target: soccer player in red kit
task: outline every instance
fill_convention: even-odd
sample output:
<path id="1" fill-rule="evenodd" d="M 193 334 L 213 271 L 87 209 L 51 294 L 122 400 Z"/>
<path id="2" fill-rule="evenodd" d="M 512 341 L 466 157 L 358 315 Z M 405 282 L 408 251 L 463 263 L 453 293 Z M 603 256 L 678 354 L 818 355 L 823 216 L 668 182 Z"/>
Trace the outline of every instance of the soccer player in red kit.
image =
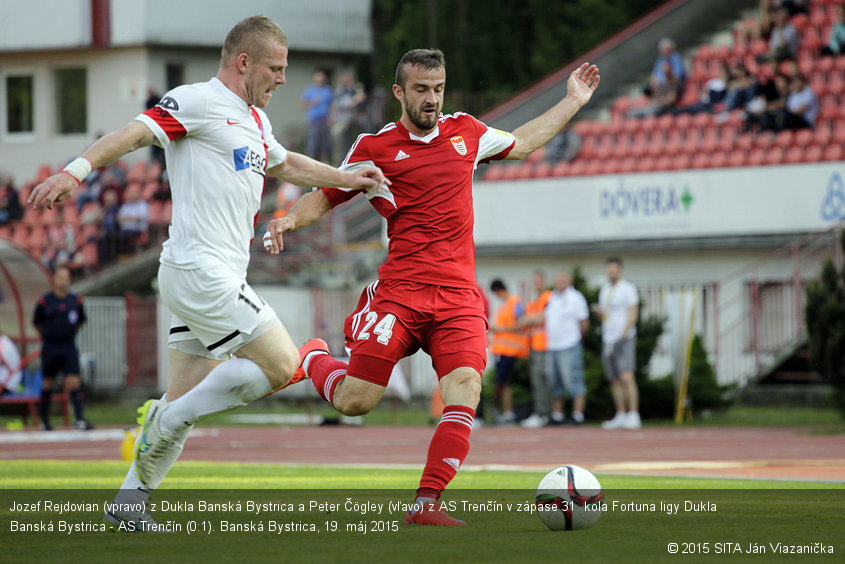
<path id="1" fill-rule="evenodd" d="M 567 80 L 567 96 L 541 116 L 508 133 L 489 127 L 468 114 L 441 115 L 446 79 L 444 56 L 439 50 L 418 49 L 407 52 L 398 64 L 393 92 L 403 109 L 400 121 L 388 124 L 376 134 L 362 134 L 351 148 L 341 170 L 376 164 L 392 184 L 363 192 L 377 211 L 387 219 L 389 245 L 387 261 L 379 268 L 379 279 L 364 289 L 356 311 L 345 320 L 345 335 L 351 358 L 348 365 L 331 357 L 325 342 L 315 338 L 300 348 L 301 370 L 310 377 L 319 395 L 345 415 L 359 415 L 371 411 L 382 397 L 395 363 L 421 348 L 432 357 L 445 407 L 431 442 L 416 501 L 404 520 L 407 524 L 465 525 L 445 512 L 438 499 L 467 456 L 472 425 L 481 390 L 481 377 L 487 362 L 487 320 L 475 277 L 472 196 L 472 175 L 478 163 L 499 159 L 521 159 L 549 141 L 591 97 L 599 82 L 598 68 L 585 62 Z M 283 247 L 282 234 L 311 224 L 330 209 L 358 195 L 360 190 L 321 188 L 301 197 L 285 217 L 271 221 L 264 245 L 274 255 Z"/>

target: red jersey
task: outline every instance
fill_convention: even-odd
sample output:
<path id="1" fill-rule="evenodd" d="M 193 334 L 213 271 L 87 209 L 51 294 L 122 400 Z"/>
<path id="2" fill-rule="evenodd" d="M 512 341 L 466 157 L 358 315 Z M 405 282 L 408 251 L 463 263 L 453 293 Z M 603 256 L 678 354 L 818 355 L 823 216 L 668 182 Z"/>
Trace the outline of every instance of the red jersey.
<path id="1" fill-rule="evenodd" d="M 472 176 L 477 164 L 505 158 L 516 142 L 511 134 L 491 128 L 469 115 L 457 113 L 450 115 L 441 115 L 436 130 L 422 138 L 412 134 L 399 122 L 389 124 L 376 134 L 361 134 L 350 150 L 341 168 L 346 170 L 368 165 L 378 166 L 393 184 L 367 191 L 366 195 L 375 209 L 387 220 L 389 245 L 387 261 L 379 268 L 379 280 L 396 279 L 443 286 L 476 288 L 473 233 Z M 321 188 L 333 208 L 357 195 L 358 190 L 339 188 Z"/>

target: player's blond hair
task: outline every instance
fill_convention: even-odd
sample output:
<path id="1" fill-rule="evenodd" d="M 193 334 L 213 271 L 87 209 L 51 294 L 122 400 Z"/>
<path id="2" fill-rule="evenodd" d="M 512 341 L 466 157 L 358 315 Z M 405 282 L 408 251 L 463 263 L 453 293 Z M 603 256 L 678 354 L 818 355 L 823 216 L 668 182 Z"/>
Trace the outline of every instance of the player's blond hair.
<path id="1" fill-rule="evenodd" d="M 395 83 L 405 90 L 406 73 L 405 70 L 406 65 L 415 66 L 427 71 L 445 69 L 445 58 L 443 53 L 438 49 L 415 49 L 405 53 L 398 63 L 395 75 Z"/>
<path id="2" fill-rule="evenodd" d="M 224 42 L 221 55 L 221 66 L 228 66 L 239 53 L 247 53 L 250 57 L 260 58 L 269 52 L 268 46 L 272 41 L 286 47 L 288 43 L 286 35 L 282 28 L 269 18 L 259 15 L 255 15 L 240 21 L 229 31 Z"/>

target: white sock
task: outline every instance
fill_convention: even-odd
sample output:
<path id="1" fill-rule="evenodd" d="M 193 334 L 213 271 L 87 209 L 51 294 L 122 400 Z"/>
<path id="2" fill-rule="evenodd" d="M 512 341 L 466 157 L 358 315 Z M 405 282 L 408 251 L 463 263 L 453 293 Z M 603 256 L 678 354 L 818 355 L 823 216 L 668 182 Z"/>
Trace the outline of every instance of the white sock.
<path id="1" fill-rule="evenodd" d="M 579 412 L 573 412 L 572 417 L 576 422 L 582 422 L 584 421 L 584 417 L 583 413 Z"/>
<path id="2" fill-rule="evenodd" d="M 171 433 L 180 435 L 202 417 L 242 406 L 269 393 L 272 389 L 268 380 L 260 367 L 254 361 L 238 358 L 229 360 L 215 367 L 199 384 L 182 396 L 168 403 L 168 409 L 163 412 L 160 421 L 162 429 Z"/>
<path id="3" fill-rule="evenodd" d="M 312 359 L 315 355 L 324 354 L 329 354 L 325 351 L 319 350 L 316 350 L 309 352 L 303 360 L 302 365 L 304 371 L 307 376 L 308 374 L 308 370 Z"/>

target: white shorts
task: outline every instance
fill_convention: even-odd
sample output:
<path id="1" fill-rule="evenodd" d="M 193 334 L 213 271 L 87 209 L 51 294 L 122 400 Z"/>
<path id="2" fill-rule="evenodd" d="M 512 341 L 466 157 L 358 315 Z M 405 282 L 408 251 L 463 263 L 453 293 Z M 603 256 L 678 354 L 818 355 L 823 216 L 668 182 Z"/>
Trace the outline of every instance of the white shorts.
<path id="1" fill-rule="evenodd" d="M 276 313 L 244 280 L 225 271 L 219 272 L 198 269 L 194 270 L 184 270 L 162 264 L 159 269 L 158 282 L 161 297 L 172 313 L 170 332 L 168 342 L 169 347 L 194 355 L 219 360 L 228 358 L 240 348 L 281 323 Z"/>

